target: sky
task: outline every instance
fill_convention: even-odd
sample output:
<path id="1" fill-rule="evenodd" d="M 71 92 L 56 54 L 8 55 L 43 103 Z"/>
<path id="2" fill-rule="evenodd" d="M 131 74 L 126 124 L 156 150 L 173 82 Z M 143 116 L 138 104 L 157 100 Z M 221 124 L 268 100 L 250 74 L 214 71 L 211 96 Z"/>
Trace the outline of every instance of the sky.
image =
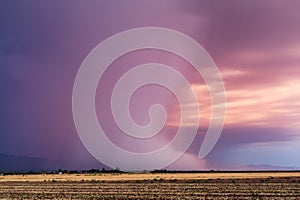
<path id="1" fill-rule="evenodd" d="M 165 106 L 168 116 L 165 126 L 158 136 L 142 141 L 125 135 L 116 127 L 109 104 L 109 99 L 116 80 L 126 71 L 139 64 L 150 62 L 156 62 L 170 65 L 189 78 L 192 89 L 196 92 L 201 113 L 200 124 L 196 138 L 186 153 L 166 169 L 238 169 L 250 165 L 270 165 L 286 167 L 300 167 L 300 33 L 300 2 L 296 0 L 251 0 L 244 1 L 230 0 L 226 1 L 204 0 L 128 1 L 74 1 L 68 0 L 58 1 L 19 1 L 1 0 L 0 8 L 0 154 L 48 159 L 66 168 L 75 169 L 102 168 L 105 164 L 100 162 L 91 155 L 82 143 L 77 133 L 72 114 L 72 91 L 76 75 L 82 62 L 93 48 L 108 37 L 123 31 L 140 27 L 162 27 L 182 32 L 195 40 L 205 48 L 218 67 L 223 79 L 226 93 L 226 118 L 221 137 L 210 154 L 202 160 L 197 156 L 211 116 L 210 99 L 205 83 L 186 61 L 170 53 L 149 49 L 129 53 L 116 60 L 109 68 L 99 82 L 96 97 L 96 109 L 99 122 L 107 132 L 107 137 L 117 145 L 129 151 L 143 152 L 152 151 L 165 145 L 176 133 L 180 112 L 176 98 L 167 89 L 153 85 L 148 85 L 136 91 L 130 102 L 130 111 L 137 124 L 145 124 L 149 121 L 147 110 L 153 103 L 160 103 Z"/>

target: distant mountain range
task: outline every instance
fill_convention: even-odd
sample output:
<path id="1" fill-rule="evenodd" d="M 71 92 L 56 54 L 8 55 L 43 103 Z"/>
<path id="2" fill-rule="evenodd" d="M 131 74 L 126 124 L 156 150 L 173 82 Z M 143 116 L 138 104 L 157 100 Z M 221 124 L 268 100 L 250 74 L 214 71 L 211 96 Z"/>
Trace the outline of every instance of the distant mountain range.
<path id="1" fill-rule="evenodd" d="M 5 172 L 25 172 L 32 171 L 36 172 L 54 170 L 58 169 L 58 165 L 57 163 L 47 159 L 41 158 L 36 158 L 24 156 L 20 156 L 10 155 L 0 154 L 0 171 Z"/>
<path id="2" fill-rule="evenodd" d="M 39 172 L 54 171 L 59 169 L 66 170 L 80 170 L 97 169 L 101 169 L 106 166 L 100 164 L 98 161 L 94 160 L 89 161 L 69 160 L 62 160 L 54 159 L 40 158 L 25 156 L 8 155 L 0 153 L 0 172 Z"/>
<path id="3" fill-rule="evenodd" d="M 245 165 L 247 166 L 242 166 L 234 168 L 234 170 L 245 170 L 245 171 L 249 170 L 258 171 L 268 171 L 268 170 L 272 171 L 279 170 L 284 170 L 282 171 L 286 170 L 288 171 L 291 170 L 300 170 L 300 167 L 290 167 L 282 166 L 266 165 Z"/>
<path id="4" fill-rule="evenodd" d="M 67 169 L 71 167 L 65 161 L 51 160 L 43 158 L 37 158 L 24 156 L 20 156 L 0 154 L 0 172 L 30 172 L 28 171 L 36 172 L 40 172 L 51 171 L 61 169 Z M 270 171 L 283 170 L 281 171 L 287 170 L 285 171 L 294 170 L 300 170 L 300 167 L 288 167 L 268 165 L 245 165 L 247 166 L 242 166 L 225 169 L 220 170 L 223 171 L 259 171 Z"/>

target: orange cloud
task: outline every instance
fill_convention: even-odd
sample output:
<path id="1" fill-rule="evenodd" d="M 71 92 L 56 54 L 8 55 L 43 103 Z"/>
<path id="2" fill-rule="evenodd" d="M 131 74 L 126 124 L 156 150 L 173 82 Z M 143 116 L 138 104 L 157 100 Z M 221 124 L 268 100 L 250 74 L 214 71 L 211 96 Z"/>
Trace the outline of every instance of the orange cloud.
<path id="1" fill-rule="evenodd" d="M 254 87 L 239 87 L 238 83 L 235 87 L 227 88 L 226 93 L 227 100 L 226 105 L 226 118 L 225 125 L 230 126 L 254 126 L 300 128 L 300 80 L 296 79 L 292 79 L 270 84 L 271 85 L 265 84 L 257 85 Z M 200 116 L 189 116 L 192 117 L 196 117 L 200 118 L 200 127 L 207 127 L 211 117 L 211 105 L 209 92 L 205 84 L 192 84 L 191 88 L 197 96 L 198 100 L 198 104 L 200 112 Z M 227 79 L 230 79 L 236 76 L 247 76 L 247 72 L 239 70 L 229 69 L 221 72 L 225 83 Z M 168 124 L 170 126 L 178 126 L 178 113 L 171 113 L 171 119 L 177 119 L 175 120 L 170 120 Z M 182 105 L 183 106 L 189 106 L 192 108 L 194 104 Z M 188 124 L 183 124 L 183 126 L 191 126 Z"/>

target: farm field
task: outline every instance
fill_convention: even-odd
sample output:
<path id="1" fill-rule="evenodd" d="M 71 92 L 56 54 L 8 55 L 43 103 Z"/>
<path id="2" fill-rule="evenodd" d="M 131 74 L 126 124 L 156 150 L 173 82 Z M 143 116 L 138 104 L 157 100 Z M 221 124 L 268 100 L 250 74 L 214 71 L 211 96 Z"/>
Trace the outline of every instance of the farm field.
<path id="1" fill-rule="evenodd" d="M 0 176 L 0 199 L 300 199 L 300 172 L 250 172 L 248 173 L 182 173 L 126 174 L 65 174 L 61 175 L 55 174 L 25 175 L 10 175 Z"/>

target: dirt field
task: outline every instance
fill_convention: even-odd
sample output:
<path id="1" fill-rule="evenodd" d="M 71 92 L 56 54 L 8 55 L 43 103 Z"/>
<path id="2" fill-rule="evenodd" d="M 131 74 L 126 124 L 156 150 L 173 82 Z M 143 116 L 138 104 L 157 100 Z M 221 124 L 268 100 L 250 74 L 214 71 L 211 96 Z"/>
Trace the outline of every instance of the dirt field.
<path id="1" fill-rule="evenodd" d="M 88 174 L 60 175 L 56 174 L 52 175 L 12 175 L 0 176 L 0 199 L 241 199 L 300 199 L 300 173 L 263 173 L 258 173 L 173 173 L 151 174 Z"/>

